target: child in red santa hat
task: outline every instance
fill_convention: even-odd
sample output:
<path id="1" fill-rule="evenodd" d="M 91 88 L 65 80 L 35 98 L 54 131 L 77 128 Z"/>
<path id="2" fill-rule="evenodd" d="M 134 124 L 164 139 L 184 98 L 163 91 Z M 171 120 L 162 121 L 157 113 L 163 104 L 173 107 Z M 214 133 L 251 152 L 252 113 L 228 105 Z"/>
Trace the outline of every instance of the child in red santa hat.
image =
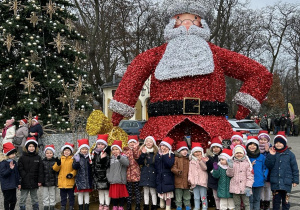
<path id="1" fill-rule="evenodd" d="M 92 180 L 91 157 L 89 151 L 90 147 L 89 146 L 89 140 L 87 139 L 79 139 L 78 141 L 77 139 L 78 145 L 78 149 L 74 156 L 73 157 L 74 160 L 72 165 L 75 170 L 77 170 L 77 174 L 75 178 L 75 192 L 78 192 L 78 199 L 79 209 L 82 210 L 84 205 L 84 209 L 89 209 L 89 193 L 92 192 Z"/>
<path id="2" fill-rule="evenodd" d="M 241 132 L 233 132 L 233 134 L 231 138 L 231 143 L 230 148 L 233 150 L 236 145 L 244 145 L 243 140 L 243 136 Z"/>
<path id="3" fill-rule="evenodd" d="M 235 207 L 232 193 L 229 192 L 230 182 L 231 178 L 226 175 L 226 172 L 228 168 L 228 165 L 227 160 L 231 158 L 232 154 L 232 150 L 228 149 L 223 149 L 222 153 L 218 156 L 219 160 L 219 162 L 214 162 L 213 165 L 213 171 L 212 176 L 218 180 L 218 184 L 217 195 L 219 199 L 220 197 L 220 205 L 219 209 L 222 210 L 226 210 L 228 209 L 233 210 Z"/>
<path id="4" fill-rule="evenodd" d="M 250 206 L 249 199 L 252 193 L 252 188 L 254 181 L 254 176 L 252 170 L 252 165 L 248 157 L 247 158 L 247 153 L 245 147 L 242 145 L 236 145 L 233 150 L 233 155 L 232 159 L 228 159 L 227 161 L 228 165 L 228 168 L 226 172 L 227 176 L 232 177 L 230 181 L 230 188 L 229 192 L 233 194 L 233 198 L 235 206 L 235 210 L 240 210 L 241 205 L 241 201 L 242 199 L 245 209 L 246 210 L 250 210 Z"/>
<path id="5" fill-rule="evenodd" d="M 107 134 L 100 134 L 97 136 L 96 145 L 94 149 L 93 149 L 91 157 L 92 157 L 92 167 L 93 185 L 94 189 L 98 190 L 99 200 L 99 210 L 109 210 L 110 201 L 109 192 L 109 183 L 106 174 L 108 167 L 109 169 L 110 159 L 110 155 L 111 151 L 110 147 L 107 142 L 108 138 Z"/>
<path id="6" fill-rule="evenodd" d="M 155 158 L 155 166 L 157 175 L 156 178 L 156 184 L 157 184 L 156 188 L 158 195 L 160 199 L 160 208 L 162 208 L 166 207 L 166 210 L 170 210 L 171 208 L 171 200 L 174 196 L 173 190 L 174 191 L 175 190 L 174 175 L 171 170 L 171 169 L 174 164 L 175 160 L 175 156 L 173 152 L 172 151 L 172 145 L 174 141 L 174 140 L 169 137 L 165 137 L 161 142 L 159 146 L 159 151 Z M 166 206 L 164 202 L 164 201 L 166 201 Z"/>
<path id="7" fill-rule="evenodd" d="M 261 203 L 260 205 L 261 209 L 268 209 L 270 208 L 271 194 L 270 175 L 270 173 L 269 172 L 267 178 L 265 181 L 264 186 L 261 193 Z M 267 130 L 261 130 L 258 135 L 259 145 L 260 153 L 265 156 L 265 159 L 269 153 L 269 148 L 273 146 L 270 143 L 271 138 L 270 137 Z"/>
<path id="8" fill-rule="evenodd" d="M 38 196 L 37 191 L 44 181 L 43 165 L 42 158 L 38 154 L 38 143 L 34 137 L 28 137 L 25 144 L 23 155 L 19 158 L 18 163 L 19 171 L 21 178 L 21 194 L 20 201 L 19 205 L 21 210 L 25 209 L 27 196 L 30 192 L 32 206 L 33 210 L 39 209 Z M 27 172 L 30 171 L 30 173 Z"/>
<path id="9" fill-rule="evenodd" d="M 74 204 L 75 199 L 74 192 L 75 177 L 77 173 L 77 171 L 73 169 L 72 165 L 73 163 L 73 158 L 74 144 L 73 144 L 66 142 L 62 148 L 61 149 L 61 158 L 56 158 L 56 162 L 53 167 L 53 171 L 59 172 L 58 177 L 58 188 L 60 189 L 61 205 L 61 210 L 66 210 L 67 199 L 69 198 L 69 210 L 73 210 Z"/>
<path id="10" fill-rule="evenodd" d="M 218 196 L 217 195 L 218 183 L 218 179 L 217 179 L 213 177 L 211 172 L 213 169 L 213 165 L 214 163 L 218 163 L 218 157 L 222 151 L 223 148 L 221 140 L 221 137 L 213 137 L 211 141 L 210 147 L 210 151 L 208 152 L 207 153 L 208 158 L 209 158 L 206 163 L 208 175 L 208 188 L 211 188 L 213 192 L 214 200 L 215 198 L 216 209 L 220 209 L 220 200 Z"/>
<path id="11" fill-rule="evenodd" d="M 156 184 L 156 180 L 155 159 L 156 155 L 158 152 L 158 148 L 156 144 L 156 141 L 153 136 L 147 136 L 144 141 L 144 143 L 140 148 L 140 153 L 141 153 L 139 157 L 138 162 L 141 167 L 141 173 L 140 182 L 139 186 L 143 186 L 144 198 L 144 204 L 143 209 L 145 210 L 149 210 L 149 207 L 150 193 L 152 198 L 152 203 L 151 210 L 156 210 L 157 208 L 157 203 Z"/>
<path id="12" fill-rule="evenodd" d="M 208 209 L 207 196 L 207 187 L 208 179 L 207 168 L 206 164 L 207 158 L 205 158 L 203 148 L 201 144 L 197 142 L 192 142 L 192 149 L 190 157 L 189 169 L 188 180 L 191 185 L 191 189 L 193 189 L 195 206 L 194 210 L 199 210 L 200 208 L 200 198 L 202 203 L 202 208 L 203 210 L 207 210 Z"/>
<path id="13" fill-rule="evenodd" d="M 174 174 L 175 178 L 175 194 L 177 210 L 182 210 L 182 198 L 186 210 L 190 210 L 191 209 L 191 205 L 190 201 L 191 197 L 189 189 L 190 187 L 188 182 L 189 160 L 188 151 L 189 151 L 187 143 L 184 141 L 179 141 L 176 146 L 177 151 L 175 153 L 175 162 L 171 170 Z"/>
<path id="14" fill-rule="evenodd" d="M 10 119 L 6 120 L 5 126 L 3 130 L 2 131 L 2 137 L 3 139 L 2 143 L 4 144 L 8 142 L 13 143 L 13 139 L 15 135 L 16 127 L 14 124 L 15 119 L 13 117 Z"/>
<path id="15" fill-rule="evenodd" d="M 46 208 L 50 210 L 54 210 L 54 207 L 56 203 L 55 199 L 55 195 L 57 183 L 57 172 L 53 170 L 53 166 L 56 162 L 56 160 L 54 157 L 55 150 L 54 145 L 46 145 L 44 151 L 45 157 L 43 160 L 44 181 L 43 184 L 43 204 L 44 208 Z"/>
<path id="16" fill-rule="evenodd" d="M 109 195 L 112 200 L 113 206 L 113 210 L 123 210 L 123 207 L 125 203 L 126 199 L 129 195 L 126 187 L 127 179 L 127 168 L 129 165 L 129 161 L 127 157 L 122 153 L 122 141 L 116 140 L 115 139 L 113 143 L 111 146 L 111 151 L 110 166 L 107 171 L 107 177 L 110 184 Z"/>
<path id="17" fill-rule="evenodd" d="M 19 186 L 19 176 L 18 167 L 15 160 L 14 159 L 16 155 L 17 151 L 13 145 L 12 143 L 8 142 L 4 144 L 3 145 L 3 152 L 0 156 L 0 175 L 1 189 L 3 193 L 4 201 L 4 209 L 7 210 L 15 209 L 15 207 L 17 200 L 16 194 L 16 190 Z"/>
<path id="18" fill-rule="evenodd" d="M 129 161 L 129 165 L 127 169 L 127 188 L 129 195 L 127 198 L 127 210 L 131 210 L 131 206 L 132 200 L 133 191 L 135 191 L 136 205 L 135 210 L 140 210 L 140 206 L 141 194 L 139 189 L 140 173 L 140 169 L 139 165 L 136 160 L 139 158 L 139 143 L 138 136 L 136 135 L 129 135 L 128 138 L 128 147 L 124 147 L 124 153 L 127 157 Z"/>
<path id="19" fill-rule="evenodd" d="M 287 139 L 284 131 L 279 131 L 274 138 L 274 147 L 269 148 L 269 153 L 267 156 L 265 164 L 270 169 L 270 175 L 271 189 L 273 193 L 273 210 L 279 210 L 282 204 L 282 209 L 290 209 L 289 194 L 291 193 L 292 187 L 296 187 L 299 183 L 299 171 L 298 166 L 295 155 L 290 150 L 287 145 Z"/>

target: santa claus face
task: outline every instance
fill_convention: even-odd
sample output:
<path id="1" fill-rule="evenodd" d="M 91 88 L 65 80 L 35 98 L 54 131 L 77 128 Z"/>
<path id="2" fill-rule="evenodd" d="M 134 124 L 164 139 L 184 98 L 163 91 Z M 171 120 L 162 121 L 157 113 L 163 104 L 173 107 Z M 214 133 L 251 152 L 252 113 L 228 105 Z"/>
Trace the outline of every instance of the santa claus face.
<path id="1" fill-rule="evenodd" d="M 202 27 L 201 23 L 201 19 L 200 16 L 187 13 L 183 13 L 185 14 L 181 14 L 173 16 L 173 19 L 176 19 L 175 28 L 178 28 L 180 26 L 185 26 L 187 30 L 188 30 L 190 26 L 195 25 L 199 27 Z"/>

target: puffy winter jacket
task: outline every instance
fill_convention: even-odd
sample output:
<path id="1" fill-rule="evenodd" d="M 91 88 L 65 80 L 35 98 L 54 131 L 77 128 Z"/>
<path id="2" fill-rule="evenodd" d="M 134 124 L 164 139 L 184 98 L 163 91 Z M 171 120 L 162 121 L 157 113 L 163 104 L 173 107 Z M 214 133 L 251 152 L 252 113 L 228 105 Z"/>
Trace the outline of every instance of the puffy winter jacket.
<path id="1" fill-rule="evenodd" d="M 184 189 L 189 189 L 188 177 L 189 167 L 189 159 L 188 155 L 185 157 L 180 154 L 181 153 L 175 152 L 175 162 L 171 170 L 174 174 L 175 178 L 175 188 Z"/>
<path id="2" fill-rule="evenodd" d="M 197 184 L 198 185 L 203 187 L 207 187 L 208 177 L 206 163 L 201 160 L 202 161 L 197 160 L 193 157 L 190 161 L 189 166 L 189 173 L 188 178 L 190 185 L 191 183 L 191 188 L 195 188 Z"/>
<path id="3" fill-rule="evenodd" d="M 23 138 L 22 142 L 20 146 L 23 147 L 25 146 L 25 142 L 27 137 L 28 137 L 28 128 L 27 124 L 25 124 L 23 125 L 16 130 L 16 137 L 21 137 Z"/>
<path id="4" fill-rule="evenodd" d="M 44 173 L 44 179 L 43 186 L 49 187 L 50 186 L 57 186 L 57 172 L 53 170 L 53 166 L 55 163 L 55 158 L 53 157 L 49 160 L 46 158 L 43 159 Z"/>
<path id="5" fill-rule="evenodd" d="M 124 154 L 120 155 L 120 159 L 114 156 L 111 156 L 110 161 L 110 166 L 107 171 L 107 177 L 110 184 L 126 184 L 127 182 L 127 168 L 129 165 L 129 161 L 128 159 Z"/>
<path id="6" fill-rule="evenodd" d="M 5 137 L 4 136 L 2 144 L 4 144 L 8 142 L 12 143 L 13 139 L 15 135 L 16 130 L 16 126 L 14 125 L 11 126 L 7 129 Z"/>
<path id="7" fill-rule="evenodd" d="M 58 188 L 65 189 L 69 189 L 74 187 L 75 181 L 75 177 L 77 173 L 77 171 L 73 169 L 72 165 L 73 163 L 73 158 L 72 160 L 73 155 L 67 156 L 69 157 L 63 156 L 61 158 L 61 164 L 59 167 L 56 162 L 53 166 L 53 170 L 57 172 L 59 172 L 58 177 Z M 69 179 L 65 177 L 69 174 L 69 173 L 73 175 L 73 178 Z"/>
<path id="8" fill-rule="evenodd" d="M 29 135 L 27 136 L 32 137 L 30 134 L 31 133 L 35 133 L 35 134 L 34 136 L 39 143 L 40 145 L 41 143 L 39 140 L 39 138 L 43 135 L 43 131 L 42 127 L 39 123 L 35 125 L 30 127 L 29 130 Z"/>
<path id="9" fill-rule="evenodd" d="M 157 192 L 161 194 L 174 191 L 175 187 L 174 179 L 174 175 L 171 170 L 172 166 L 174 165 L 175 159 L 175 155 L 171 153 L 170 155 L 168 154 L 163 155 L 157 154 L 155 158 L 155 162 L 156 174 L 157 174 L 156 179 L 156 186 Z"/>
<path id="10" fill-rule="evenodd" d="M 233 197 L 232 193 L 229 192 L 230 182 L 231 178 L 226 175 L 226 170 L 228 169 L 224 169 L 219 166 L 217 170 L 214 169 L 212 175 L 217 181 L 218 179 L 218 185 L 217 194 L 219 198 L 231 198 Z"/>
<path id="11" fill-rule="evenodd" d="M 16 161 L 12 160 L 15 166 L 12 170 L 10 167 L 10 163 L 8 160 L 4 160 L 0 162 L 0 176 L 1 188 L 2 192 L 4 190 L 16 189 L 18 187 L 19 183 L 19 176 L 18 167 Z"/>
<path id="12" fill-rule="evenodd" d="M 214 156 L 209 156 L 209 160 L 206 162 L 208 177 L 208 182 L 207 186 L 212 189 L 217 190 L 218 188 L 218 179 L 212 176 L 213 164 L 214 162 L 218 162 L 219 161 L 218 159 L 218 155 L 212 155 Z"/>
<path id="13" fill-rule="evenodd" d="M 87 189 L 92 189 L 92 173 L 91 165 L 89 162 L 89 156 L 85 157 L 84 155 L 80 154 L 79 153 L 80 158 L 79 162 L 76 162 L 74 158 L 73 165 L 73 167 L 76 171 L 77 169 L 77 174 L 75 178 L 75 183 L 78 190 Z"/>
<path id="14" fill-rule="evenodd" d="M 299 172 L 297 162 L 294 154 L 288 149 L 282 153 L 278 153 L 278 152 L 274 155 L 268 154 L 266 160 L 265 165 L 269 168 L 270 172 L 270 177 L 271 189 L 274 190 L 284 190 L 288 192 L 289 193 L 291 192 L 292 184 L 293 183 L 299 184 Z"/>
<path id="15" fill-rule="evenodd" d="M 92 169 L 93 183 L 93 187 L 94 189 L 103 190 L 108 190 L 109 188 L 109 184 L 108 180 L 106 176 L 107 169 L 109 168 L 110 162 L 110 147 L 107 147 L 106 151 L 105 149 L 106 155 L 106 157 L 102 158 L 101 157 L 101 153 L 94 153 L 94 157 L 92 161 Z"/>
<path id="16" fill-rule="evenodd" d="M 19 172 L 21 179 L 21 188 L 24 189 L 31 189 L 38 188 L 38 183 L 43 183 L 44 181 L 44 173 L 43 162 L 41 158 L 37 153 L 33 153 L 23 152 L 23 155 L 19 158 L 18 163 Z"/>
<path id="17" fill-rule="evenodd" d="M 151 153 L 141 153 L 141 154 L 138 160 L 139 165 L 141 165 L 141 173 L 140 182 L 139 186 L 144 186 L 154 188 L 156 188 L 156 178 L 155 161 L 154 152 L 149 152 Z"/>
<path id="18" fill-rule="evenodd" d="M 139 182 L 140 180 L 140 169 L 139 165 L 136 160 L 139 156 L 138 153 L 139 153 L 138 149 L 139 149 L 138 147 L 131 149 L 128 147 L 124 147 L 124 153 L 127 157 L 129 161 L 129 165 L 127 169 L 127 182 Z"/>
<path id="19" fill-rule="evenodd" d="M 264 186 L 264 183 L 266 179 L 267 181 L 268 174 L 268 170 L 265 164 L 265 156 L 262 154 L 261 154 L 256 158 L 249 158 L 251 163 L 253 163 L 254 160 L 255 162 L 254 166 L 253 164 L 254 176 L 254 180 L 253 187 L 260 187 Z"/>
<path id="20" fill-rule="evenodd" d="M 226 172 L 227 176 L 232 177 L 230 183 L 230 193 L 237 194 L 245 194 L 245 188 L 247 187 L 252 188 L 254 181 L 254 176 L 251 169 L 249 164 L 250 164 L 247 159 L 242 160 L 244 161 L 236 160 L 234 160 L 233 163 L 233 168 L 228 167 L 227 171 Z"/>

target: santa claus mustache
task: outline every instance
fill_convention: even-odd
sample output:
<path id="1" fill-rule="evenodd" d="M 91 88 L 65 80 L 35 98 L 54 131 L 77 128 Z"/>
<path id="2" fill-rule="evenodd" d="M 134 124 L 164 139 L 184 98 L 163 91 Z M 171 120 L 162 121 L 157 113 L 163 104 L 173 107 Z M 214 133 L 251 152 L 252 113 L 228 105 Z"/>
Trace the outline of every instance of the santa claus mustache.
<path id="1" fill-rule="evenodd" d="M 180 36 L 192 35 L 196 35 L 202 38 L 207 41 L 209 40 L 210 36 L 210 29 L 208 25 L 205 20 L 202 19 L 201 21 L 202 27 L 199 27 L 195 25 L 190 26 L 188 30 L 187 30 L 185 26 L 181 26 L 177 28 L 174 28 L 176 20 L 177 19 L 171 19 L 169 23 L 166 26 L 164 32 L 164 37 L 166 41 L 167 42 L 168 42 L 173 39 Z"/>

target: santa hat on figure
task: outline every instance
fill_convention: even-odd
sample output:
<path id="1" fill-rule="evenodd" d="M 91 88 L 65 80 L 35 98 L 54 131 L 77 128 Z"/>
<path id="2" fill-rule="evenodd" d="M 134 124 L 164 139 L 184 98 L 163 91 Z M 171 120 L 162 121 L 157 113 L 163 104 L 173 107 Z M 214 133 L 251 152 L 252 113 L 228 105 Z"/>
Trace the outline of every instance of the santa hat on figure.
<path id="1" fill-rule="evenodd" d="M 77 139 L 78 145 L 78 149 L 76 153 L 75 152 L 74 156 L 80 153 L 80 150 L 83 148 L 88 148 L 86 149 L 90 150 L 89 144 L 89 140 L 87 139 L 79 139 L 78 141 Z M 91 156 L 88 150 L 89 161 L 90 165 L 92 162 Z"/>
<path id="2" fill-rule="evenodd" d="M 192 142 L 192 147 L 191 154 L 189 158 L 190 158 L 191 161 L 193 157 L 194 158 L 195 158 L 193 154 L 198 151 L 200 151 L 202 153 L 202 157 L 205 157 L 204 152 L 204 150 L 201 144 L 202 143 L 196 142 Z"/>
<path id="3" fill-rule="evenodd" d="M 47 150 L 51 150 L 53 153 L 54 154 L 55 152 L 55 148 L 53 144 L 49 145 L 46 145 L 44 151 L 44 153 L 45 155 Z"/>
<path id="4" fill-rule="evenodd" d="M 32 120 L 33 122 L 38 123 L 39 123 L 38 118 L 38 116 L 35 116 Z"/>
<path id="5" fill-rule="evenodd" d="M 23 124 L 27 124 L 28 123 L 27 119 L 23 119 L 19 121 L 23 123 Z"/>
<path id="6" fill-rule="evenodd" d="M 276 143 L 279 142 L 283 144 L 285 149 L 287 146 L 288 139 L 287 141 L 287 139 L 284 131 L 278 131 L 277 135 L 274 137 L 274 147 Z M 275 149 L 276 151 L 276 146 Z"/>
<path id="7" fill-rule="evenodd" d="M 232 150 L 230 149 L 225 149 L 227 148 L 223 149 L 221 153 L 218 157 L 219 160 L 222 159 L 226 160 L 226 161 L 230 159 L 231 159 L 232 155 Z M 218 167 L 219 166 L 224 169 L 227 169 L 228 167 L 229 166 L 222 165 L 220 162 L 220 160 L 218 163 Z"/>
<path id="8" fill-rule="evenodd" d="M 139 139 L 138 141 L 138 136 L 136 135 L 130 135 L 128 136 L 128 140 L 127 144 L 129 145 L 131 142 L 138 143 Z"/>
<path id="9" fill-rule="evenodd" d="M 160 146 L 162 145 L 168 147 L 169 149 L 169 158 L 171 155 L 172 152 L 173 154 L 172 148 L 172 144 L 173 146 L 174 140 L 173 139 L 169 137 L 166 137 L 161 141 Z"/>
<path id="10" fill-rule="evenodd" d="M 74 144 L 73 144 L 66 142 L 65 143 L 63 147 L 62 145 L 61 151 L 62 153 L 65 149 L 69 149 L 71 152 L 72 154 L 74 150 Z"/>
<path id="11" fill-rule="evenodd" d="M 176 146 L 176 150 L 178 153 L 183 150 L 186 149 L 188 152 L 189 148 L 188 150 L 188 146 L 186 142 L 187 141 L 179 141 Z"/>
<path id="12" fill-rule="evenodd" d="M 35 147 L 36 149 L 38 145 L 38 142 L 37 142 L 35 137 L 28 137 L 26 140 L 25 144 L 25 148 L 28 149 L 29 144 L 33 144 Z"/>
<path id="13" fill-rule="evenodd" d="M 99 134 L 98 133 L 97 138 L 94 148 L 93 146 L 93 149 L 91 153 L 91 159 L 93 159 L 95 154 L 95 149 L 96 149 L 98 144 L 104 144 L 105 146 L 105 148 L 100 152 L 103 153 L 104 153 L 108 146 L 108 134 Z"/>
<path id="14" fill-rule="evenodd" d="M 210 145 L 210 150 L 213 154 L 213 147 L 219 147 L 221 150 L 222 152 L 223 147 L 222 143 L 220 139 L 221 138 L 216 136 L 212 138 Z M 216 153 L 215 155 L 217 155 Z"/>
<path id="15" fill-rule="evenodd" d="M 122 141 L 118 140 L 114 140 L 111 146 L 111 150 L 112 149 L 115 147 L 117 147 L 120 151 L 120 152 L 124 151 L 122 149 Z"/>
<path id="16" fill-rule="evenodd" d="M 11 142 L 6 142 L 8 143 L 4 143 L 3 146 L 3 154 L 7 156 L 8 156 L 14 153 L 17 153 L 17 151 L 14 146 Z"/>

